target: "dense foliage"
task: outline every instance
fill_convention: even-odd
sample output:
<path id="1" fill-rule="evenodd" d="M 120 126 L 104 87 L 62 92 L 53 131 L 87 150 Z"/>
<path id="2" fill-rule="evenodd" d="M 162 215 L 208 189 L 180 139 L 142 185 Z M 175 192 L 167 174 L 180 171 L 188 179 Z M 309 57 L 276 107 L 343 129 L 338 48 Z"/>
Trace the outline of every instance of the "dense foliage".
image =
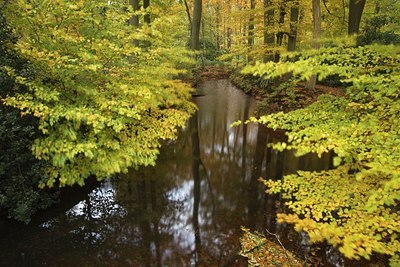
<path id="1" fill-rule="evenodd" d="M 46 190 L 38 188 L 39 182 L 42 178 L 46 164 L 35 159 L 31 152 L 30 148 L 36 135 L 36 129 L 29 118 L 20 118 L 19 112 L 2 107 L 0 109 L 0 148 L 1 152 L 0 157 L 0 210 L 6 213 L 7 217 L 13 218 L 20 221 L 29 222 L 30 216 L 40 209 L 46 208 L 50 205 L 57 201 L 58 190 Z"/>
<path id="2" fill-rule="evenodd" d="M 312 242 L 327 240 L 331 244 L 337 247 L 348 258 L 369 258 L 373 252 L 391 255 L 393 267 L 399 264 L 400 243 L 399 238 L 400 223 L 398 206 L 400 198 L 400 125 L 399 115 L 400 105 L 400 48 L 395 46 L 382 46 L 378 45 L 359 47 L 340 45 L 297 54 L 299 60 L 263 63 L 246 68 L 245 72 L 269 78 L 290 74 L 294 80 L 306 80 L 315 73 L 321 80 L 330 75 L 338 75 L 345 83 L 349 84 L 343 97 L 336 97 L 329 95 L 322 95 L 317 102 L 305 108 L 288 113 L 278 113 L 251 119 L 251 121 L 265 124 L 270 127 L 285 129 L 289 142 L 273 144 L 276 149 L 295 149 L 298 156 L 313 152 L 319 155 L 332 150 L 336 155 L 334 161 L 335 169 L 321 172 L 300 172 L 295 175 L 286 176 L 283 181 L 265 181 L 269 193 L 277 193 L 283 191 L 290 214 L 279 214 L 279 220 L 295 224 L 296 230 L 302 230 L 308 233 Z"/>
<path id="3" fill-rule="evenodd" d="M 37 136 L 37 120 L 30 116 L 21 117 L 16 109 L 4 106 L 0 103 L 0 196 L 0 211 L 9 217 L 22 221 L 28 222 L 31 215 L 39 209 L 46 208 L 57 200 L 58 190 L 42 190 L 37 187 L 43 175 L 45 163 L 35 159 L 30 150 L 34 140 Z M 0 66 L 11 66 L 18 71 L 27 70 L 26 62 L 17 57 L 13 52 L 7 49 L 7 44 L 15 42 L 11 29 L 7 24 L 5 19 L 0 9 Z M 26 89 L 17 85 L 4 71 L 0 71 L 0 94 L 3 96 L 17 92 L 22 92 Z"/>
<path id="4" fill-rule="evenodd" d="M 6 11 L 7 19 L 13 28 L 17 39 L 15 44 L 9 44 L 18 56 L 28 62 L 30 75 L 23 71 L 18 71 L 10 65 L 2 69 L 20 85 L 28 89 L 23 92 L 10 94 L 2 100 L 4 104 L 20 109 L 22 115 L 32 115 L 39 119 L 38 126 L 41 133 L 32 146 L 32 151 L 36 158 L 50 162 L 50 166 L 41 182 L 41 186 L 84 184 L 84 180 L 92 174 L 101 179 L 119 172 L 125 172 L 131 166 L 154 164 L 160 144 L 160 140 L 175 138 L 176 127 L 182 127 L 195 107 L 188 101 L 190 90 L 184 83 L 174 79 L 181 71 L 177 65 L 190 63 L 187 50 L 179 48 L 175 37 L 181 33 L 179 24 L 173 12 L 164 12 L 175 5 L 166 6 L 163 2 L 162 10 L 155 5 L 152 9 L 152 23 L 136 29 L 127 23 L 133 14 L 131 7 L 124 1 L 30 1 L 20 0 L 9 2 Z M 132 45 L 139 39 L 146 45 L 138 46 Z M 141 10 L 137 15 L 144 15 Z"/>
<path id="5" fill-rule="evenodd" d="M 388 45 L 389 44 L 400 44 L 400 34 L 396 33 L 394 29 L 388 26 L 393 24 L 399 18 L 385 14 L 381 15 L 376 15 L 370 18 L 366 22 L 365 30 L 357 39 L 357 43 L 360 45 L 369 45 L 373 43 L 379 43 Z"/>

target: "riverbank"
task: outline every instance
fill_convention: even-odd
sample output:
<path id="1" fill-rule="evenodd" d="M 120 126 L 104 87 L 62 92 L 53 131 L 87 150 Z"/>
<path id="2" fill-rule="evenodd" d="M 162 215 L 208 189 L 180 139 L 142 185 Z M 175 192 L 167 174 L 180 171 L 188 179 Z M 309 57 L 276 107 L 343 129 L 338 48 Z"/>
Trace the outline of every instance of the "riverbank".
<path id="1" fill-rule="evenodd" d="M 282 111 L 286 112 L 307 106 L 316 101 L 321 94 L 329 94 L 337 96 L 342 96 L 346 90 L 342 87 L 338 86 L 332 86 L 328 83 L 324 84 L 318 83 L 313 90 L 307 89 L 304 81 L 296 84 L 283 84 L 283 81 L 279 80 L 273 81 L 251 75 L 243 74 L 238 71 L 231 71 L 225 67 L 215 66 L 206 66 L 206 67 L 195 69 L 193 72 L 193 77 L 184 80 L 191 83 L 193 87 L 202 82 L 208 80 L 229 79 L 235 86 L 243 91 L 247 94 L 255 97 L 259 102 L 257 109 L 256 115 L 260 115 Z"/>
<path id="2" fill-rule="evenodd" d="M 324 84 L 317 84 L 313 90 L 307 89 L 305 81 L 295 84 L 285 84 L 280 81 L 275 82 L 267 81 L 251 75 L 244 75 L 240 73 L 231 73 L 230 78 L 235 86 L 254 96 L 260 101 L 257 108 L 257 116 L 281 111 L 286 112 L 306 107 L 311 104 L 317 101 L 322 94 L 329 94 L 339 98 L 345 95 L 345 87 L 340 87 L 331 86 Z M 334 257 L 340 266 L 388 266 L 389 260 L 387 256 L 375 253 L 367 259 L 350 260 L 343 255 L 337 247 L 330 246 L 325 242 L 311 244 L 315 251 L 321 251 L 320 246 L 323 247 L 328 257 Z M 242 241 L 242 247 L 246 247 L 247 243 L 252 243 L 256 244 L 254 249 L 245 250 L 244 256 L 248 258 L 250 263 L 255 263 L 263 266 L 266 262 L 270 262 L 269 257 L 275 257 L 274 252 L 268 251 L 269 245 L 264 245 L 266 239 L 260 238 L 260 243 L 254 243 L 254 234 L 250 234 L 252 238 L 248 234 Z M 324 266 L 323 262 L 322 263 L 312 264 L 312 266 Z M 284 255 L 284 253 L 277 252 L 278 257 Z M 314 258 L 318 261 L 318 256 L 326 257 L 321 254 Z M 282 257 L 283 262 L 287 260 L 287 257 Z M 264 255 L 267 259 L 261 257 L 260 255 Z M 266 257 L 265 252 L 270 253 Z M 292 266 L 296 266 L 296 264 L 288 264 Z M 315 256 L 314 251 L 310 254 Z M 328 83 L 332 81 L 324 81 Z"/>
<path id="3" fill-rule="evenodd" d="M 316 101 L 321 94 L 329 94 L 337 96 L 343 95 L 345 91 L 344 87 L 335 87 L 322 84 L 317 84 L 313 90 L 307 89 L 305 82 L 294 84 L 286 84 L 281 80 L 277 80 L 273 81 L 258 77 L 243 74 L 238 71 L 230 73 L 229 78 L 234 85 L 245 92 L 247 94 L 253 95 L 256 99 L 261 101 L 257 108 L 257 115 L 261 115 L 271 113 L 282 111 L 286 112 L 307 106 Z"/>

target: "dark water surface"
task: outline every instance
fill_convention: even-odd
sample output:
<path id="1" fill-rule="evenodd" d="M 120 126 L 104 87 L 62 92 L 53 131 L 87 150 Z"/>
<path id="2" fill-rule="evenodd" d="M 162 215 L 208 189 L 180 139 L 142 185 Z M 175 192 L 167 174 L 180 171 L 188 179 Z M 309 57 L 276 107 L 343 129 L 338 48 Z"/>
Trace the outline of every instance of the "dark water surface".
<path id="1" fill-rule="evenodd" d="M 204 95 L 193 99 L 200 109 L 188 124 L 187 128 L 181 131 L 177 140 L 168 142 L 163 148 L 156 167 L 143 168 L 108 180 L 90 189 L 88 193 L 74 194 L 58 208 L 34 219 L 28 226 L 5 221 L 1 226 L 0 249 L 0 266 L 220 266 L 246 266 L 245 261 L 238 256 L 240 231 L 242 225 L 262 232 L 267 229 L 278 234 L 287 247 L 301 254 L 307 251 L 304 238 L 284 225 L 275 225 L 275 217 L 279 204 L 278 196 L 269 196 L 264 193 L 265 188 L 258 180 L 259 176 L 280 179 L 283 174 L 292 173 L 299 169 L 325 169 L 329 167 L 329 157 L 319 159 L 314 156 L 295 158 L 291 152 L 280 153 L 267 148 L 266 144 L 280 136 L 266 128 L 253 124 L 231 128 L 230 124 L 237 120 L 244 120 L 253 114 L 256 105 L 255 100 L 234 87 L 226 80 L 206 82 L 199 86 L 197 94 Z"/>

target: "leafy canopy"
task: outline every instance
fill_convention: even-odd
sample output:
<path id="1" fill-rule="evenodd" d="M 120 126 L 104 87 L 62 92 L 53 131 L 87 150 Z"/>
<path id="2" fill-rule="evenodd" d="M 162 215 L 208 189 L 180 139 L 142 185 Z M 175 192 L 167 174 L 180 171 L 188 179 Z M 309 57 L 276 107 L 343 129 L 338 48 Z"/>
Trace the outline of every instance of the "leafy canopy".
<path id="1" fill-rule="evenodd" d="M 176 127 L 183 127 L 195 107 L 188 100 L 191 91 L 186 84 L 174 79 L 182 71 L 177 68 L 178 63 L 189 63 L 188 51 L 179 47 L 174 37 L 180 31 L 174 15 L 160 15 L 160 11 L 154 6 L 152 24 L 136 29 L 127 23 L 133 13 L 131 7 L 124 1 L 91 1 L 87 0 L 73 1 L 66 0 L 44 1 L 17 0 L 9 3 L 6 11 L 7 19 L 13 28 L 18 39 L 16 43 L 10 45 L 20 57 L 29 62 L 29 71 L 17 71 L 10 66 L 4 70 L 19 83 L 27 88 L 26 92 L 10 94 L 2 100 L 4 104 L 17 108 L 21 111 L 21 115 L 31 114 L 39 119 L 40 137 L 35 140 L 32 150 L 37 159 L 51 161 L 51 166 L 42 181 L 42 186 L 84 184 L 84 180 L 92 174 L 101 179 L 119 172 L 125 172 L 131 166 L 154 164 L 160 144 L 160 140 L 175 138 Z M 134 40 L 146 40 L 146 47 L 133 46 Z"/>
<path id="2" fill-rule="evenodd" d="M 277 150 L 294 149 L 299 156 L 308 153 L 321 154 L 332 150 L 336 155 L 334 162 L 336 169 L 320 172 L 299 172 L 295 175 L 286 176 L 283 181 L 265 181 L 269 193 L 277 193 L 283 191 L 291 214 L 280 214 L 278 220 L 295 224 L 296 229 L 306 231 L 313 242 L 326 240 L 340 250 L 348 258 L 368 258 L 374 252 L 390 255 L 392 259 L 392 266 L 398 264 L 400 245 L 399 237 L 400 225 L 398 204 L 400 199 L 400 123 L 399 115 L 400 105 L 400 48 L 396 46 L 383 46 L 379 45 L 356 47 L 342 45 L 323 48 L 317 51 L 308 51 L 297 55 L 299 60 L 261 63 L 246 68 L 244 72 L 265 77 L 267 79 L 285 75 L 290 73 L 295 81 L 307 80 L 313 74 L 317 74 L 320 80 L 332 75 L 337 75 L 348 85 L 344 97 L 336 97 L 329 95 L 322 95 L 319 100 L 306 108 L 287 113 L 278 113 L 250 119 L 250 121 L 264 124 L 269 127 L 285 129 L 288 137 L 288 143 L 278 143 L 273 145 Z"/>

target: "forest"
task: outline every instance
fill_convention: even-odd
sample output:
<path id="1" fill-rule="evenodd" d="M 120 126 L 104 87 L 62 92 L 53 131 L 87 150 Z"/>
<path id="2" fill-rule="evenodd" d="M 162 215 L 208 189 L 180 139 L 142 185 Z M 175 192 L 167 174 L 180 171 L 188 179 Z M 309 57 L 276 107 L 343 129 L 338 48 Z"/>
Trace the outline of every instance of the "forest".
<path id="1" fill-rule="evenodd" d="M 400 266 L 400 15 L 400 1 L 392 0 L 154 0 L 77 1 L 64 0 L 0 0 L 0 215 L 27 223 L 37 211 L 46 209 L 59 201 L 60 192 L 68 187 L 81 186 L 93 178 L 99 181 L 145 166 L 155 166 L 163 144 L 175 140 L 179 131 L 196 112 L 197 108 L 191 99 L 197 84 L 208 77 L 203 73 L 223 72 L 238 88 L 259 99 L 256 117 L 233 123 L 231 127 L 256 124 L 284 132 L 285 138 L 267 145 L 277 151 L 292 151 L 299 157 L 310 154 L 333 156 L 331 169 L 320 171 L 299 171 L 279 179 L 264 177 L 259 179 L 268 195 L 278 195 L 285 199 L 285 208 L 277 216 L 277 222 L 293 225 L 296 231 L 307 233 L 310 243 L 324 242 L 338 249 L 345 258 L 356 260 L 368 260 L 372 257 L 382 257 L 392 266 Z M 262 258 L 242 237 L 242 255 L 253 265 L 269 266 L 268 257 Z"/>

